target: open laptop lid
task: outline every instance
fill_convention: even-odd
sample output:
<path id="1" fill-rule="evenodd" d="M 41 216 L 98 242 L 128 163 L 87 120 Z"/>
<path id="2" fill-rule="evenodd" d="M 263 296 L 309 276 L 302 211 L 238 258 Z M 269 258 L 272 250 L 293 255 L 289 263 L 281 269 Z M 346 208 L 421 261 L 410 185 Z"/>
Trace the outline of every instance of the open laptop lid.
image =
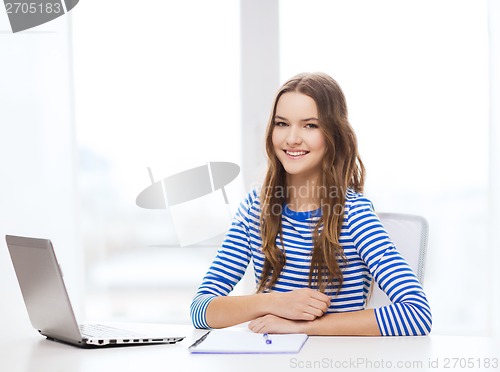
<path id="1" fill-rule="evenodd" d="M 48 338 L 62 341 L 85 347 L 100 346 L 136 345 L 158 343 L 175 343 L 182 340 L 185 336 L 161 334 L 157 332 L 120 329 L 113 328 L 113 335 L 103 336 L 83 336 L 74 314 L 54 250 L 50 240 L 6 235 L 7 244 L 32 326 Z"/>
<path id="2" fill-rule="evenodd" d="M 12 261 L 32 326 L 45 336 L 60 339 L 67 342 L 78 343 L 82 339 L 63 279 L 61 271 L 50 240 L 12 236 L 7 235 L 6 240 Z"/>

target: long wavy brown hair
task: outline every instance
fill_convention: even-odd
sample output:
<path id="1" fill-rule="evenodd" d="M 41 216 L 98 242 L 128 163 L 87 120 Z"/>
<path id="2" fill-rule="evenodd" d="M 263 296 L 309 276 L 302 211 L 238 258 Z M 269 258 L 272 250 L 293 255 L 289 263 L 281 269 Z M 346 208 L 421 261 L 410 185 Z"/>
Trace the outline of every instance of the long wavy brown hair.
<path id="1" fill-rule="evenodd" d="M 258 292 L 269 290 L 277 281 L 286 262 L 286 255 L 282 237 L 282 213 L 277 213 L 287 201 L 286 184 L 286 172 L 275 153 L 272 140 L 277 103 L 283 94 L 289 92 L 299 92 L 312 98 L 317 105 L 319 125 L 325 138 L 326 150 L 322 165 L 322 177 L 317 192 L 317 198 L 322 212 L 313 229 L 313 247 L 309 277 L 309 286 L 318 288 L 323 293 L 327 288 L 339 292 L 343 282 L 342 268 L 346 261 L 343 249 L 339 243 L 339 239 L 343 221 L 344 209 L 347 189 L 363 192 L 365 169 L 358 152 L 357 139 L 348 119 L 348 112 L 344 94 L 337 82 L 325 73 L 303 73 L 292 78 L 283 85 L 276 95 L 266 133 L 266 149 L 268 157 L 268 167 L 261 193 L 261 212 L 260 222 L 262 242 L 262 250 L 265 257 L 263 269 L 258 288 Z"/>

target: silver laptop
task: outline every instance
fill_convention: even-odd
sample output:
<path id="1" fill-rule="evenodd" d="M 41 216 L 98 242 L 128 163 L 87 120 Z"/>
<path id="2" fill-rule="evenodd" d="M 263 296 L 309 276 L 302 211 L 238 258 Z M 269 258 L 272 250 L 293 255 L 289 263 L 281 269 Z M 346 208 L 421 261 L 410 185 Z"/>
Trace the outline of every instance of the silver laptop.
<path id="1" fill-rule="evenodd" d="M 175 343 L 182 340 L 186 336 L 174 335 L 153 335 L 137 333 L 134 326 L 134 332 L 98 324 L 79 325 L 76 320 L 51 241 L 47 239 L 41 239 L 6 235 L 6 240 L 10 254 L 32 326 L 41 334 L 50 339 L 85 347 L 117 346 L 159 343 Z"/>

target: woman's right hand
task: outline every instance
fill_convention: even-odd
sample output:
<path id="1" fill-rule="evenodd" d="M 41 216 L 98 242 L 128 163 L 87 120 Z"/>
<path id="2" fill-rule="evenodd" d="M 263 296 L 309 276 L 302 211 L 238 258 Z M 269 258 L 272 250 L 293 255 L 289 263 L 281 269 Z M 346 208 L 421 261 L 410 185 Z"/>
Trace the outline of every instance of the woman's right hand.
<path id="1" fill-rule="evenodd" d="M 323 315 L 329 308 L 331 299 L 330 297 L 316 290 L 308 288 L 302 288 L 287 292 L 274 292 L 269 294 L 270 306 L 270 313 L 287 319 L 296 320 L 313 320 Z"/>

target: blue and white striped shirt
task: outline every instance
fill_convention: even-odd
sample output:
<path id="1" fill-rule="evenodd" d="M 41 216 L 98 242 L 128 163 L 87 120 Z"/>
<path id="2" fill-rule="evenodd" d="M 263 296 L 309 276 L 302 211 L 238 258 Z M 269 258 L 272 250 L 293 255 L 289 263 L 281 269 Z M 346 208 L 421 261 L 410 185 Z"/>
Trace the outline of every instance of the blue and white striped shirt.
<path id="1" fill-rule="evenodd" d="M 349 190 L 346 194 L 346 200 L 340 242 L 347 260 L 347 265 L 342 263 L 344 281 L 338 295 L 333 288 L 324 292 L 332 298 L 328 313 L 364 310 L 371 283 L 373 278 L 388 296 L 393 304 L 375 309 L 375 313 L 381 335 L 422 335 L 430 333 L 432 322 L 431 313 L 429 305 L 420 283 L 407 263 L 396 249 L 373 209 L 372 203 L 361 194 Z M 253 262 L 256 283 L 258 283 L 264 265 L 264 256 L 261 250 L 262 242 L 260 234 L 260 198 L 257 191 L 253 189 L 247 196 L 240 206 L 221 248 L 204 278 L 191 305 L 191 318 L 195 328 L 209 328 L 206 319 L 206 310 L 211 300 L 218 296 L 227 296 L 244 274 L 249 262 Z M 282 215 L 283 238 L 286 254 L 286 263 L 277 281 L 270 291 L 286 292 L 299 288 L 308 287 L 311 256 L 313 245 L 313 227 L 318 218 L 319 211 L 307 212 L 297 212 L 290 210 L 285 204 Z"/>

